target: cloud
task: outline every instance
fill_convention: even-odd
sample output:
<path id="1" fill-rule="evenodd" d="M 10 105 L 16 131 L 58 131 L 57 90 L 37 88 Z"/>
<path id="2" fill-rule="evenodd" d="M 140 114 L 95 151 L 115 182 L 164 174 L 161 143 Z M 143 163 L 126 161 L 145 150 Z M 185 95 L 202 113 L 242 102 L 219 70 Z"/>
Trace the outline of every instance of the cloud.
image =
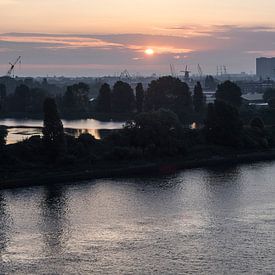
<path id="1" fill-rule="evenodd" d="M 62 75 L 62 65 L 67 71 L 69 66 L 75 69 L 75 74 L 88 74 L 96 72 L 102 73 L 106 67 L 106 74 L 111 74 L 117 67 L 117 71 L 127 68 L 134 69 L 142 74 L 151 70 L 161 73 L 169 72 L 169 64 L 173 64 L 177 67 L 183 66 L 183 62 L 195 70 L 199 62 L 206 73 L 214 73 L 217 65 L 224 64 L 228 66 L 228 72 L 255 71 L 255 58 L 264 55 L 270 56 L 275 55 L 275 28 L 271 26 L 212 25 L 207 26 L 191 25 L 164 28 L 162 35 L 135 34 L 56 34 L 30 33 L 8 33 L 0 35 L 0 64 L 7 64 L 18 55 L 22 55 L 23 64 L 29 65 L 27 72 L 32 73 L 31 65 L 40 66 L 42 73 L 51 66 Z M 144 49 L 148 47 L 153 48 L 157 55 L 149 58 L 144 55 Z M 168 33 L 176 30 L 176 34 Z"/>

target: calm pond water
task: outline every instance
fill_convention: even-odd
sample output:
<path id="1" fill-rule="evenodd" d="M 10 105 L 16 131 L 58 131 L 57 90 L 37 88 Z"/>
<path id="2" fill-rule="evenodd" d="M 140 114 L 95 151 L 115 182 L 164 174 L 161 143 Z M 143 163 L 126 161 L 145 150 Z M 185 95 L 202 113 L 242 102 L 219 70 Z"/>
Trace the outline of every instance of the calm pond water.
<path id="1" fill-rule="evenodd" d="M 168 176 L 150 177 L 131 179 L 98 180 L 53 188 L 48 186 L 23 189 L 0 191 L 0 273 L 35 274 L 179 274 L 187 273 L 194 274 L 275 274 L 275 162 L 250 165 L 245 165 L 228 168 L 191 170 Z"/>
<path id="2" fill-rule="evenodd" d="M 81 119 L 79 120 L 62 120 L 64 128 L 67 128 L 66 132 L 76 136 L 80 135 L 82 133 L 88 133 L 92 134 L 95 138 L 99 139 L 101 138 L 100 134 L 100 130 L 110 130 L 122 128 L 124 122 L 114 122 L 112 121 L 108 122 L 104 122 L 93 119 Z M 8 126 L 9 127 L 14 127 L 9 129 L 7 140 L 7 144 L 12 144 L 27 138 L 33 135 L 41 135 L 41 129 L 37 128 L 43 126 L 43 120 L 19 119 L 0 119 L 0 125 Z"/>

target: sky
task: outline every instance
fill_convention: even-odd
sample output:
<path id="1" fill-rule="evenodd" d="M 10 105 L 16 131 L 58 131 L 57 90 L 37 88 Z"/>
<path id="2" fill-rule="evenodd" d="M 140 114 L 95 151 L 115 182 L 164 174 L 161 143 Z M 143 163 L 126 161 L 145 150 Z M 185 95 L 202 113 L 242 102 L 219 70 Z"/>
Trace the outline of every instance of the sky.
<path id="1" fill-rule="evenodd" d="M 182 71 L 187 64 L 193 73 L 197 74 L 197 64 L 201 65 L 204 73 L 215 73 L 217 65 L 226 65 L 228 72 L 235 73 L 242 72 L 255 73 L 255 57 L 275 55 L 275 21 L 274 17 L 275 1 L 271 0 L 232 0 L 228 1 L 214 0 L 127 0 L 0 0 L 0 75 L 5 74 L 8 69 L 8 63 L 22 55 L 22 65 L 16 68 L 16 75 L 27 76 L 47 75 L 84 76 L 115 75 L 126 69 L 132 74 L 146 75 L 154 73 L 159 74 L 170 73 L 170 64 L 174 65 L 177 72 Z M 145 49 L 152 49 L 155 54 L 145 54 Z"/>

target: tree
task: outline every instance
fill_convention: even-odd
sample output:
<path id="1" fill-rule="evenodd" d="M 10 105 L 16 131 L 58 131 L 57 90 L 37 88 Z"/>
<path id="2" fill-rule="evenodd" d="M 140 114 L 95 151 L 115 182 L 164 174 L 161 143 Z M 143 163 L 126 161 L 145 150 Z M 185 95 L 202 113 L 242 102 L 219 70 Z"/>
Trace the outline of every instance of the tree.
<path id="1" fill-rule="evenodd" d="M 225 82 L 219 85 L 218 86 L 216 93 L 216 99 L 222 101 L 226 102 L 226 103 L 230 104 L 235 107 L 239 108 L 241 106 L 242 102 L 242 95 L 240 87 L 234 83 L 230 81 L 225 81 Z"/>
<path id="2" fill-rule="evenodd" d="M 5 85 L 0 83 L 0 112 L 3 111 L 6 99 L 6 87 Z"/>
<path id="3" fill-rule="evenodd" d="M 49 152 L 54 159 L 59 153 L 64 151 L 65 149 L 65 142 L 63 125 L 58 113 L 56 104 L 54 99 L 52 98 L 46 98 L 44 102 L 44 120 L 43 135 L 43 139 L 46 149 L 50 151 Z"/>
<path id="4" fill-rule="evenodd" d="M 275 97 L 275 89 L 273 88 L 268 88 L 264 93 L 263 98 L 266 103 L 269 103 L 270 101 L 274 101 Z"/>
<path id="5" fill-rule="evenodd" d="M 115 145 L 132 147 L 141 149 L 145 154 L 154 155 L 175 155 L 185 153 L 185 145 L 183 135 L 183 128 L 176 114 L 170 110 L 160 109 L 157 111 L 140 113 L 131 121 L 127 122 L 125 127 L 119 133 L 119 138 L 116 139 L 116 143 Z"/>
<path id="6" fill-rule="evenodd" d="M 106 83 L 102 85 L 99 91 L 99 94 L 97 98 L 96 104 L 96 108 L 98 112 L 109 113 L 111 112 L 111 89 L 109 85 L 109 84 Z"/>
<path id="7" fill-rule="evenodd" d="M 11 109 L 16 112 L 25 112 L 28 110 L 30 98 L 30 91 L 29 87 L 23 84 L 19 85 L 21 86 L 16 87 L 14 94 L 14 95 L 11 96 Z"/>
<path id="8" fill-rule="evenodd" d="M 206 89 L 215 90 L 217 86 L 217 84 L 214 78 L 212 77 L 214 76 L 208 75 L 207 75 L 205 79 L 205 85 Z"/>
<path id="9" fill-rule="evenodd" d="M 150 83 L 147 91 L 146 104 L 148 110 L 157 110 L 163 108 L 169 109 L 173 111 L 181 117 L 183 113 L 189 112 L 192 105 L 192 100 L 188 85 L 180 80 L 180 79 L 169 76 L 165 76 L 153 81 Z"/>
<path id="10" fill-rule="evenodd" d="M 89 87 L 87 84 L 80 82 L 80 83 L 69 86 L 68 86 L 63 99 L 64 102 L 63 107 L 66 114 L 73 114 L 71 113 L 80 114 L 87 114 L 89 110 Z"/>
<path id="11" fill-rule="evenodd" d="M 243 126 L 242 122 L 240 119 L 238 111 L 235 107 L 224 102 L 225 101 L 220 101 L 216 100 L 214 104 L 209 104 L 208 106 L 207 117 L 205 123 L 206 136 L 210 142 L 217 144 L 236 147 L 240 144 L 241 137 Z"/>
<path id="12" fill-rule="evenodd" d="M 250 122 L 250 127 L 252 128 L 256 128 L 262 130 L 264 130 L 265 126 L 264 127 L 264 123 L 261 118 L 257 117 L 253 118 Z"/>
<path id="13" fill-rule="evenodd" d="M 200 82 L 197 82 L 196 86 L 195 84 L 193 99 L 194 110 L 199 113 L 203 111 L 205 103 L 205 99 L 204 97 L 202 88 Z"/>
<path id="14" fill-rule="evenodd" d="M 112 99 L 112 107 L 114 112 L 123 113 L 128 113 L 133 111 L 135 104 L 135 99 L 133 91 L 131 87 L 128 83 L 120 81 L 117 81 L 114 86 L 113 88 Z"/>
<path id="15" fill-rule="evenodd" d="M 8 133 L 6 127 L 2 126 L 0 126 L 0 150 L 3 149 L 3 148 L 6 143 L 6 138 Z"/>
<path id="16" fill-rule="evenodd" d="M 137 112 L 139 112 L 139 113 L 143 111 L 144 97 L 144 91 L 142 83 L 138 83 L 136 87 L 136 102 Z"/>

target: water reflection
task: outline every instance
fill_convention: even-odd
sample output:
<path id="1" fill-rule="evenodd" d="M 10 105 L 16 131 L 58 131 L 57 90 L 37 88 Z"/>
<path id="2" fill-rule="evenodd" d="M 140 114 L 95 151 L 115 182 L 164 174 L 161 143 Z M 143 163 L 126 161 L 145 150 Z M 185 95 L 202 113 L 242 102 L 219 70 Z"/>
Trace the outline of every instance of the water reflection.
<path id="1" fill-rule="evenodd" d="M 10 227 L 10 218 L 6 208 L 6 204 L 4 196 L 1 193 L 0 195 L 0 255 L 5 252 L 9 238 L 8 233 L 9 235 Z"/>
<path id="2" fill-rule="evenodd" d="M 65 131 L 66 133 L 71 135 L 75 137 L 79 137 L 82 134 L 88 134 L 92 135 L 95 139 L 100 140 L 102 138 L 101 135 L 100 130 L 98 129 L 67 129 L 69 128 L 65 129 Z"/>
<path id="3" fill-rule="evenodd" d="M 186 170 L 171 176 L 134 178 L 130 179 L 97 180 L 82 184 L 78 183 L 65 187 L 45 187 L 17 190 L 16 195 L 9 192 L 3 193 L 4 200 L 0 201 L 0 237 L 3 243 L 2 254 L 3 261 L 0 273 L 35 274 L 191 274 L 237 274 L 241 273 L 252 274 L 274 274 L 275 270 L 274 254 L 275 248 L 275 201 L 275 162 L 268 164 L 243 165 L 229 168 L 202 169 Z M 12 216 L 12 224 L 8 216 Z"/>
<path id="4" fill-rule="evenodd" d="M 124 122 L 114 122 L 112 121 L 104 122 L 92 119 L 83 119 L 81 120 L 62 120 L 66 133 L 70 134 L 76 137 L 83 133 L 88 133 L 92 135 L 97 139 L 100 139 L 106 135 L 110 130 L 119 129 L 123 126 Z M 12 144 L 23 140 L 33 135 L 42 135 L 43 120 L 19 119 L 0 119 L 0 125 L 3 125 L 9 127 L 8 131 L 7 144 Z"/>
<path id="5" fill-rule="evenodd" d="M 61 253 L 65 249 L 69 236 L 70 231 L 69 231 L 67 215 L 68 208 L 67 204 L 67 200 L 64 189 L 58 186 L 48 186 L 44 188 L 44 197 L 40 207 L 41 207 L 41 219 L 40 228 L 43 239 L 45 246 L 44 250 L 46 254 L 57 255 Z"/>

